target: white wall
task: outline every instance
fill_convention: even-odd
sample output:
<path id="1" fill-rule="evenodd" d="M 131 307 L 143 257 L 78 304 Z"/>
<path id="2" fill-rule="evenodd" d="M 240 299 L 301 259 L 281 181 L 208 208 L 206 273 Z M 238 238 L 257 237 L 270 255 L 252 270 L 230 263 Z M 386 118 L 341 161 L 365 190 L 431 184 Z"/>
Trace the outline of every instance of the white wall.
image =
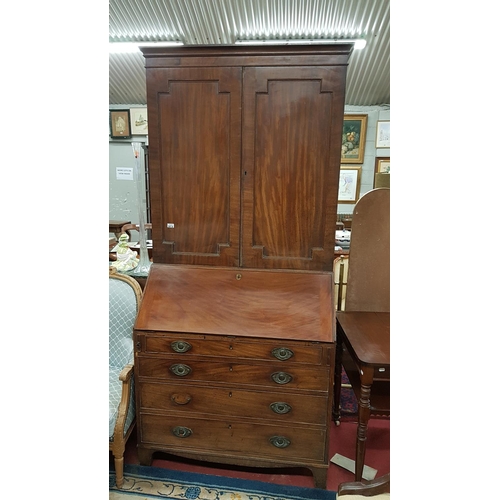
<path id="1" fill-rule="evenodd" d="M 145 142 L 147 136 L 132 136 L 132 139 L 120 140 L 109 140 L 109 220 L 126 220 L 138 224 L 139 220 L 138 193 L 136 181 L 135 160 L 131 142 Z M 141 170 L 141 205 L 143 212 L 146 206 L 144 176 L 144 152 L 141 146 L 140 166 Z M 134 176 L 131 180 L 125 180 L 117 178 L 117 169 L 122 167 L 131 168 Z"/>

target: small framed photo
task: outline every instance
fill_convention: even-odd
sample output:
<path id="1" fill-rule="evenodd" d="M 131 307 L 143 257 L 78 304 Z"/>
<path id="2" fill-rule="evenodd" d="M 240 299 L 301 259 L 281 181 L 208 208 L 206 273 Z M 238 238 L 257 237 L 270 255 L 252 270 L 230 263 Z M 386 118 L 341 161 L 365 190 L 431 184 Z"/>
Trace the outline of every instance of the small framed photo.
<path id="1" fill-rule="evenodd" d="M 374 187 L 375 185 L 375 181 L 378 173 L 390 173 L 390 157 L 378 157 L 375 159 L 374 178 Z"/>
<path id="2" fill-rule="evenodd" d="M 110 110 L 110 138 L 121 138 L 126 139 L 131 138 L 131 134 L 130 115 L 129 109 L 119 109 L 114 110 Z"/>
<path id="3" fill-rule="evenodd" d="M 130 108 L 131 124 L 131 129 L 132 135 L 148 135 L 148 128 L 147 107 L 141 107 L 137 108 Z"/>
<path id="4" fill-rule="evenodd" d="M 390 157 L 377 157 L 375 160 L 375 173 L 390 173 Z"/>
<path id="5" fill-rule="evenodd" d="M 377 122 L 376 135 L 376 148 L 390 148 L 390 121 L 386 121 L 382 120 Z"/>
<path id="6" fill-rule="evenodd" d="M 359 200 L 361 167 L 357 167 L 341 166 L 339 182 L 338 201 L 340 203 L 355 203 Z"/>
<path id="7" fill-rule="evenodd" d="M 363 163 L 364 159 L 364 154 L 367 122 L 368 114 L 358 115 L 348 115 L 344 115 L 342 136 L 341 157 L 341 163 Z"/>

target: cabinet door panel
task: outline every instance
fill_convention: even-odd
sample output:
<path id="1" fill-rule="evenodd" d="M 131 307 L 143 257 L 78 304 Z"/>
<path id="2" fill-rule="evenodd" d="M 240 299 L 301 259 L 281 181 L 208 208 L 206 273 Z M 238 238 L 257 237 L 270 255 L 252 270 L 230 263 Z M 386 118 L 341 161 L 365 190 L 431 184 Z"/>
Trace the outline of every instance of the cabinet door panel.
<path id="1" fill-rule="evenodd" d="M 345 67 L 285 67 L 279 68 L 244 68 L 243 150 L 243 235 L 242 254 L 244 267 L 320 270 L 331 270 L 333 265 L 338 183 L 340 163 L 341 129 L 343 118 L 343 96 Z"/>
<path id="2" fill-rule="evenodd" d="M 149 121 L 155 125 L 150 127 L 150 163 L 153 236 L 153 258 L 154 262 L 237 266 L 239 262 L 240 190 L 241 112 L 241 68 L 154 68 L 147 71 Z"/>

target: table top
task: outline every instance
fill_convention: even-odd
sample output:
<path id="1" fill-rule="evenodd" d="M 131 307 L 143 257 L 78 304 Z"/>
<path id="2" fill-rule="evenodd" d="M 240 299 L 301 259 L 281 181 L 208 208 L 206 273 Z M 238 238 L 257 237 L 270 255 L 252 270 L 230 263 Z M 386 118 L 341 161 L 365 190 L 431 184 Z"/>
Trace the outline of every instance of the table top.
<path id="1" fill-rule="evenodd" d="M 350 346 L 352 351 L 359 362 L 367 366 L 390 366 L 390 313 L 386 312 L 362 312 L 338 311 L 336 315 L 337 325 L 337 335 L 342 335 L 344 342 Z"/>
<path id="2" fill-rule="evenodd" d="M 130 224 L 131 223 L 130 221 L 116 220 L 109 220 L 109 225 L 112 226 L 120 226 L 120 227 L 126 224 Z"/>

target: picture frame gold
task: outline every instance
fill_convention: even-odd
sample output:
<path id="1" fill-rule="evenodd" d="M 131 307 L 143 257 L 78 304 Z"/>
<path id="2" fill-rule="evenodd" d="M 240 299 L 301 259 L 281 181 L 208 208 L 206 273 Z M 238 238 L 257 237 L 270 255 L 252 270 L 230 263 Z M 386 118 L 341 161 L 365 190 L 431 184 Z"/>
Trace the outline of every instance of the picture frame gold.
<path id="1" fill-rule="evenodd" d="M 341 165 L 339 180 L 338 203 L 355 203 L 359 200 L 361 173 L 361 167 L 345 166 Z"/>
<path id="2" fill-rule="evenodd" d="M 127 139 L 131 138 L 131 134 L 130 113 L 129 109 L 114 109 L 110 111 L 110 137 L 114 139 L 118 138 L 123 139 Z"/>
<path id="3" fill-rule="evenodd" d="M 375 159 L 374 174 L 374 179 L 373 184 L 375 187 L 375 182 L 376 174 L 379 173 L 390 173 L 390 157 L 376 157 Z"/>
<path id="4" fill-rule="evenodd" d="M 341 156 L 341 163 L 350 164 L 359 164 L 364 162 L 364 155 L 368 114 L 345 114 L 343 122 Z"/>
<path id="5" fill-rule="evenodd" d="M 375 160 L 375 173 L 390 173 L 390 157 L 377 157 Z"/>

